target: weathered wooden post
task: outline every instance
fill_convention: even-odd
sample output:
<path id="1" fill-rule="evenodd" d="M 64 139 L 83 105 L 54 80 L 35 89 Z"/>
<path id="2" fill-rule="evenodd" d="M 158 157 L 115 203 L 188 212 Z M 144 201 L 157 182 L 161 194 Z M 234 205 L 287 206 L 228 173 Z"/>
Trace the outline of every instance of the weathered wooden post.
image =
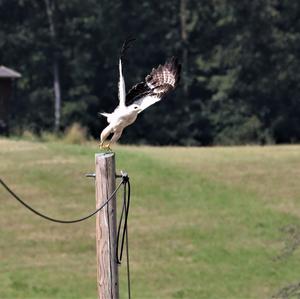
<path id="1" fill-rule="evenodd" d="M 116 259 L 116 234 L 117 230 L 116 225 L 116 196 L 96 215 L 96 239 L 97 261 L 97 277 L 98 299 L 119 299 L 118 265 Z M 96 207 L 97 209 L 109 198 L 116 188 L 116 181 L 115 177 L 116 173 L 115 168 L 115 157 L 114 153 L 103 153 L 95 155 L 96 178 L 95 182 L 96 194 Z"/>

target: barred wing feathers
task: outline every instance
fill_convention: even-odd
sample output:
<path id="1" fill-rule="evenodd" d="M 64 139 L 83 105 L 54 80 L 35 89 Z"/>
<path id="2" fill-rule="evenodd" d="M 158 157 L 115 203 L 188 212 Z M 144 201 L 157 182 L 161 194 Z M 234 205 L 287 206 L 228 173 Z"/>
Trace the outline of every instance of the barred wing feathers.
<path id="1" fill-rule="evenodd" d="M 176 87 L 178 83 L 180 78 L 180 74 L 181 66 L 176 58 L 173 57 L 163 65 L 159 65 L 156 69 L 154 67 L 151 73 L 145 78 L 145 82 L 138 83 L 127 93 L 126 98 L 126 105 L 135 104 L 140 106 L 141 111 L 145 109 L 151 105 L 159 101 L 168 93 Z"/>

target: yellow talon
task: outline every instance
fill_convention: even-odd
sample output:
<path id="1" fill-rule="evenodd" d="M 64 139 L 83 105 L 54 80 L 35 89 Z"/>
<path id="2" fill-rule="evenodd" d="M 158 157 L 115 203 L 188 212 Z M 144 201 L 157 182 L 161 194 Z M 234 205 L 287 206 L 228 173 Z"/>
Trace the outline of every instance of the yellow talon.
<path id="1" fill-rule="evenodd" d="M 110 147 L 110 143 L 106 144 L 105 145 L 103 141 L 102 140 L 99 144 L 100 149 L 103 150 L 108 151 L 112 151 L 112 149 Z"/>
<path id="2" fill-rule="evenodd" d="M 112 151 L 112 149 L 110 147 L 110 143 L 109 143 L 103 147 L 108 151 Z"/>

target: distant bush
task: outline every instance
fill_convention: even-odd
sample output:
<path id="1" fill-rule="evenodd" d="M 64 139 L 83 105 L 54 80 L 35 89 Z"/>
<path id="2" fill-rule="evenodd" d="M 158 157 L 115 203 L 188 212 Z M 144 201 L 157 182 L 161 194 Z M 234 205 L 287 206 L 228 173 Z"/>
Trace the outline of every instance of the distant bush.
<path id="1" fill-rule="evenodd" d="M 63 140 L 68 143 L 75 144 L 80 144 L 85 143 L 88 139 L 87 128 L 82 126 L 78 123 L 74 123 L 70 126 L 66 128 L 65 133 Z"/>
<path id="2" fill-rule="evenodd" d="M 29 130 L 24 130 L 21 135 L 22 139 L 30 141 L 36 141 L 38 140 L 38 136 L 31 131 Z"/>
<path id="3" fill-rule="evenodd" d="M 222 129 L 215 137 L 215 145 L 237 145 L 258 144 L 273 144 L 274 142 L 272 139 L 272 137 L 267 130 L 264 129 L 262 124 L 256 116 L 252 116 L 248 118 L 240 119 L 235 123 L 233 122 Z"/>
<path id="4" fill-rule="evenodd" d="M 61 139 L 61 135 L 56 134 L 52 132 L 47 131 L 43 131 L 40 136 L 40 140 L 44 142 L 50 142 L 59 141 Z"/>

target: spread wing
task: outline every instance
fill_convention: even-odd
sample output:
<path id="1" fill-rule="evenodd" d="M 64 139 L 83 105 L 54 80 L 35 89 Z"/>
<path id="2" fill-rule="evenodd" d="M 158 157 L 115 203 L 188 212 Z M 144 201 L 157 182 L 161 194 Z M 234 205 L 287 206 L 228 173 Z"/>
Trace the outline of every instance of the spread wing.
<path id="1" fill-rule="evenodd" d="M 119 107 L 125 107 L 126 93 L 125 82 L 122 70 L 122 60 L 124 56 L 125 52 L 129 47 L 130 42 L 134 41 L 136 39 L 131 38 L 127 38 L 124 42 L 121 49 L 119 60 L 119 74 L 118 91 L 119 103 Z"/>
<path id="2" fill-rule="evenodd" d="M 118 90 L 119 106 L 121 107 L 125 107 L 126 91 L 125 87 L 125 83 L 122 71 L 122 62 L 120 57 L 119 62 L 119 75 Z"/>
<path id="3" fill-rule="evenodd" d="M 171 59 L 167 61 L 164 65 L 160 65 L 156 68 L 157 69 L 153 68 L 151 74 L 145 77 L 145 82 L 139 83 L 132 87 L 130 91 L 126 94 L 126 105 L 136 104 L 140 107 L 141 111 L 145 109 L 151 105 L 161 100 L 165 95 L 176 87 L 178 83 L 180 78 L 180 74 L 181 66 L 178 62 L 177 58 L 172 57 Z"/>

